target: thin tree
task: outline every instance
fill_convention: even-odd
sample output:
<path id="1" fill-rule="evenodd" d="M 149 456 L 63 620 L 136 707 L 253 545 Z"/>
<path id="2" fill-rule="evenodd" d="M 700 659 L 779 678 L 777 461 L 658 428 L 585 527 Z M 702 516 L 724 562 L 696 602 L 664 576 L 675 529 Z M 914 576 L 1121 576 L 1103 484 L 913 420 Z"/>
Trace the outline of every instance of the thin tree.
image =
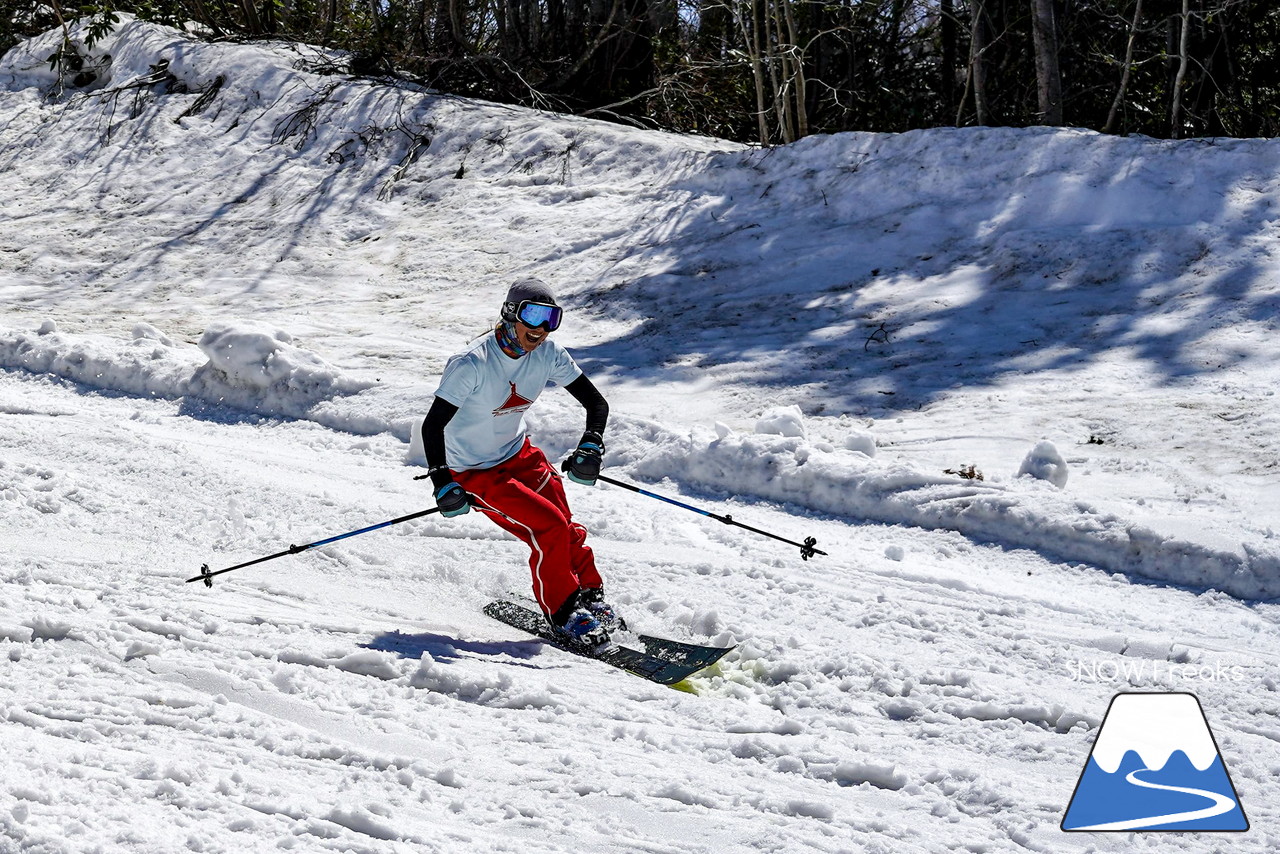
<path id="1" fill-rule="evenodd" d="M 794 113 L 797 139 L 809 135 L 809 124 L 807 108 L 807 87 L 804 67 L 805 53 L 799 46 L 800 39 L 791 0 L 776 0 L 783 8 L 790 45 L 789 52 L 792 79 L 791 92 L 794 102 Z"/>
<path id="2" fill-rule="evenodd" d="M 943 114 L 950 115 L 956 111 L 957 45 L 957 31 L 954 4 L 954 0 L 940 0 L 941 67 L 940 72 L 940 90 Z"/>
<path id="3" fill-rule="evenodd" d="M 970 40 L 970 52 L 966 77 L 965 92 L 961 99 L 956 119 L 956 126 L 963 125 L 963 108 L 971 90 L 973 94 L 976 117 L 975 122 L 979 126 L 988 124 L 987 99 L 987 80 L 985 54 L 987 48 L 985 19 L 985 0 L 970 0 L 971 17 Z"/>
<path id="4" fill-rule="evenodd" d="M 762 50 L 760 5 L 764 0 L 747 0 L 747 2 L 735 3 L 733 7 L 743 39 L 745 50 L 751 69 L 755 92 L 758 137 L 761 145 L 768 145 L 769 137 L 765 96 L 765 86 Z"/>
<path id="5" fill-rule="evenodd" d="M 1064 120 L 1059 52 L 1054 6 L 1054 0 L 1031 0 L 1033 37 L 1038 88 L 1038 101 L 1042 124 L 1048 126 L 1061 126 Z"/>
<path id="6" fill-rule="evenodd" d="M 1190 0 L 1182 0 L 1182 10 L 1180 15 L 1181 29 L 1178 53 L 1179 63 L 1173 86 L 1173 97 L 1170 116 L 1171 126 L 1171 138 L 1176 139 L 1182 138 L 1182 92 L 1188 70 L 1189 62 Z"/>
<path id="7" fill-rule="evenodd" d="M 1136 0 L 1133 20 L 1130 26 L 1121 80 L 1102 132 L 1108 134 L 1115 132 L 1119 114 L 1124 102 L 1132 73 L 1135 47 L 1143 9 L 1143 0 Z"/>

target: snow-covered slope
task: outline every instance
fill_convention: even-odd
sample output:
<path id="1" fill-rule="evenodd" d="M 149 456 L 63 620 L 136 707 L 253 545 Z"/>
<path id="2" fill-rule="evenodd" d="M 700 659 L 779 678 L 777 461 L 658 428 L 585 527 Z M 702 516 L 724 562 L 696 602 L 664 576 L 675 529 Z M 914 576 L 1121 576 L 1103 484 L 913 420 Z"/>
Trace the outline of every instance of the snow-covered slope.
<path id="1" fill-rule="evenodd" d="M 1277 147 L 1267 141 L 1172 144 L 1067 131 L 966 131 L 818 137 L 770 153 L 426 94 L 407 88 L 305 72 L 328 57 L 297 47 L 204 45 L 158 27 L 131 24 L 97 49 L 113 61 L 93 91 L 46 104 L 53 34 L 12 51 L 0 72 L 15 119 L 4 126 L 5 192 L 14 213 L 0 228 L 7 264 L 0 275 L 15 328 L 0 340 L 5 365 L 49 369 L 101 387 L 187 397 L 201 355 L 181 345 L 136 362 L 140 320 L 171 341 L 197 343 L 215 323 L 269 323 L 365 385 L 391 375 L 414 378 L 314 413 L 328 426 L 408 436 L 444 359 L 483 325 L 476 313 L 511 278 L 533 270 L 553 281 L 579 311 L 563 335 L 631 416 L 662 420 L 677 433 L 719 420 L 741 431 L 776 404 L 800 404 L 825 473 L 766 485 L 702 472 L 703 488 L 786 499 L 837 515 L 947 527 L 1115 570 L 1258 598 L 1280 594 L 1276 509 L 1268 476 L 1277 462 L 1270 343 L 1279 293 L 1273 273 Z M 1065 502 L 1011 481 L 1024 454 L 1044 438 L 1062 445 L 1075 476 Z M 241 407 L 297 417 L 321 400 L 301 394 L 266 401 L 252 385 L 247 396 L 210 390 Z M 879 443 L 899 450 L 875 463 L 822 451 L 868 425 Z M 30 337 L 48 319 L 69 334 L 108 335 L 120 343 Z M 125 352 L 120 367 L 74 356 L 104 347 Z M 783 466 L 794 449 L 752 445 L 748 452 Z M 942 473 L 970 466 L 988 477 L 980 489 Z M 163 61 L 174 82 L 140 85 Z M 223 80 L 204 109 L 187 116 L 216 79 Z M 1119 390 L 1142 401 L 1113 414 Z M 660 477 L 687 469 L 681 461 L 648 471 Z M 686 422 L 663 418 L 675 398 Z"/>
<path id="2" fill-rule="evenodd" d="M 1201 697 L 1254 826 L 1240 850 L 1266 850 L 1275 794 L 1275 605 L 1245 600 L 1280 596 L 1275 379 L 1277 145 L 1271 141 L 1166 143 L 1064 130 L 975 130 L 819 137 L 771 151 L 629 129 L 326 74 L 324 53 L 296 46 L 203 44 L 172 30 L 129 21 L 94 51 L 112 62 L 91 89 L 50 98 L 53 33 L 14 48 L 0 64 L 0 497 L 0 650 L 4 650 L 0 851 L 439 850 L 787 851 L 1132 850 L 1128 840 L 1065 838 L 1056 828 L 1111 692 L 1125 686 L 1194 688 Z M 551 281 L 571 308 L 558 334 L 610 396 L 609 469 L 794 538 L 815 535 L 831 557 L 802 562 L 796 551 L 612 488 L 572 492 L 618 600 L 641 629 L 741 646 L 685 696 L 577 661 L 518 637 L 479 614 L 486 598 L 525 586 L 521 547 L 478 519 L 422 521 L 225 577 L 212 591 L 182 583 L 205 561 L 221 566 L 429 506 L 410 441 L 446 357 L 489 323 L 510 280 L 532 273 Z M 538 442 L 559 455 L 580 435 L 580 409 L 552 392 L 530 413 Z M 1196 837 L 1160 838 L 1180 850 L 1214 850 Z"/>

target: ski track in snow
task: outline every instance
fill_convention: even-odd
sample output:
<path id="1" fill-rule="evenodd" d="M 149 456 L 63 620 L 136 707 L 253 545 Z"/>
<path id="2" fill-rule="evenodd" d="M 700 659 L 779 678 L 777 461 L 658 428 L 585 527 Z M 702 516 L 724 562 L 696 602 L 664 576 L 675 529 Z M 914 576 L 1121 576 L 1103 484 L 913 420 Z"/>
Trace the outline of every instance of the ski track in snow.
<path id="1" fill-rule="evenodd" d="M 769 152 L 306 73 L 310 48 L 208 43 L 129 21 L 99 47 L 115 60 L 98 90 L 46 101 L 54 33 L 15 48 L 0 64 L 0 368 L 0 853 L 205 851 L 852 852 L 1222 850 L 1213 836 L 1065 836 L 1057 828 L 1111 695 L 1119 689 L 1193 689 L 1200 698 L 1254 827 L 1231 850 L 1272 851 L 1280 764 L 1276 643 L 1278 578 L 1274 368 L 1276 144 L 1268 140 L 1168 144 L 1066 131 L 1004 130 L 820 137 Z M 561 336 L 610 396 L 609 470 L 794 539 L 813 534 L 830 557 L 801 562 L 796 550 L 614 488 L 570 489 L 617 604 L 637 630 L 739 647 L 682 694 L 553 650 L 482 616 L 484 602 L 527 585 L 524 548 L 481 518 L 424 519 L 220 577 L 210 591 L 186 577 L 431 506 L 405 451 L 446 357 L 486 325 L 508 280 L 533 273 L 553 281 L 570 307 Z M 580 410 L 554 391 L 530 415 L 536 440 L 556 456 L 577 441 Z M 164 56 L 191 93 L 116 92 Z M 1031 449 L 1052 478 L 1055 455 L 1070 472 L 1063 486 L 1015 475 Z M 204 114 L 180 116 L 219 72 L 228 80 Z M 324 119 L 308 131 L 294 120 L 312 103 Z M 408 129 L 431 141 L 411 164 Z M 943 472 L 970 466 L 986 473 L 982 482 Z M 1080 679 L 1089 662 L 1116 675 Z M 1171 677 L 1172 667 L 1226 678 Z"/>
<path id="2" fill-rule="evenodd" d="M 215 567 L 395 515 L 427 497 L 402 466 L 398 440 L 344 436 L 305 422 L 239 424 L 184 416 L 176 403 L 104 395 L 59 381 L 5 373 L 0 388 L 50 415 L 1 415 L 6 555 L 0 629 L 9 647 L 2 696 L 7 760 L 0 783 L 15 805 L 0 814 L 4 834 L 20 851 L 235 850 L 246 843 L 308 850 L 441 851 L 465 844 L 481 849 L 947 851 L 957 838 L 993 850 L 1084 850 L 1055 828 L 1113 686 L 1074 681 L 1065 662 L 1123 646 L 1129 655 L 1225 661 L 1245 667 L 1244 682 L 1206 684 L 1200 693 L 1259 827 L 1266 823 L 1271 738 L 1239 729 L 1277 658 L 1252 644 L 1271 624 L 1232 599 L 1148 586 L 935 532 L 792 517 L 763 505 L 732 508 L 738 517 L 771 528 L 812 530 L 833 554 L 801 564 L 787 547 L 751 541 L 719 523 L 654 510 L 649 500 L 617 490 L 574 490 L 620 607 L 645 631 L 741 645 L 719 668 L 692 680 L 697 696 L 662 688 L 543 646 L 480 615 L 484 599 L 522 586 L 521 549 L 477 520 L 424 520 L 220 577 L 212 590 L 182 582 L 211 557 Z M 65 437 L 94 436 L 39 468 L 25 463 Z M 909 561 L 883 556 L 889 545 L 905 548 Z"/>

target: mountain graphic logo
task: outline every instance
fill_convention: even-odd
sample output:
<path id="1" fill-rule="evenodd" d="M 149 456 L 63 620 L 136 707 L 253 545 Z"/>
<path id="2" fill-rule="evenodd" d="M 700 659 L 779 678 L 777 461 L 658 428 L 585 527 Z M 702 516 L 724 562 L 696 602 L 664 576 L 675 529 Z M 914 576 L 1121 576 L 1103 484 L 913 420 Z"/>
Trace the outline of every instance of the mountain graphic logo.
<path id="1" fill-rule="evenodd" d="M 1187 692 L 1161 693 L 1119 693 L 1112 700 L 1060 827 L 1065 831 L 1248 831 L 1248 822 L 1197 697 Z"/>
<path id="2" fill-rule="evenodd" d="M 508 381 L 511 389 L 511 393 L 504 403 L 493 411 L 494 416 L 523 412 L 532 406 L 532 401 L 519 394 L 515 383 Z"/>

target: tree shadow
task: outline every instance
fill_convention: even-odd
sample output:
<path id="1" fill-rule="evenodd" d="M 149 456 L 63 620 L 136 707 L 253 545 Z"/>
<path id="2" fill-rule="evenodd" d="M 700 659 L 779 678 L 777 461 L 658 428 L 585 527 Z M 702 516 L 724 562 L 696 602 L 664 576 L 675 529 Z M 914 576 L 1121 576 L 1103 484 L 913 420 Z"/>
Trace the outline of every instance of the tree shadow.
<path id="1" fill-rule="evenodd" d="M 406 128 L 425 127 L 438 98 L 415 90 L 351 77 L 312 87 L 301 77 L 264 100 L 225 89 L 205 111 L 174 124 L 175 115 L 195 97 L 194 93 L 168 95 L 157 89 L 106 89 L 78 95 L 60 105 L 53 121 L 30 128 L 0 163 L 10 169 L 29 148 L 47 147 L 60 122 L 93 127 L 97 133 L 64 134 L 62 160 L 74 168 L 32 176 L 46 202 L 31 218 L 39 220 L 61 215 L 69 224 L 93 224 L 82 240 L 65 242 L 62 252 L 76 252 L 76 265 L 89 273 L 42 283 L 42 300 L 48 303 L 89 294 L 106 310 L 136 311 L 140 294 L 153 301 L 177 299 L 184 288 L 208 288 L 213 277 L 227 304 L 255 297 L 303 247 L 333 243 L 318 232 L 347 221 L 367 219 L 367 206 L 383 192 L 411 142 Z M 195 179 L 181 189 L 186 198 L 177 201 L 165 193 L 167 172 L 184 145 L 214 145 L 228 157 L 250 162 L 252 168 L 216 167 L 212 180 Z M 186 42 L 177 38 L 156 53 L 172 60 L 171 69 L 190 62 Z M 211 268 L 202 256 L 222 257 L 228 244 L 238 248 L 235 269 Z M 361 127 L 365 116 L 395 116 L 398 126 L 387 128 Z M 314 106 L 312 120 L 290 125 L 290 119 Z M 149 190 L 139 177 L 156 174 L 156 186 Z M 187 65 L 182 72 L 189 77 L 207 72 Z M 296 169 L 301 160 L 304 167 L 323 164 L 319 179 L 310 168 Z M 120 244 L 133 247 L 127 254 L 114 251 Z M 26 229 L 14 216 L 5 221 Z M 156 147 L 179 133 L 178 141 Z"/>
<path id="2" fill-rule="evenodd" d="M 1271 197 L 1280 174 L 1280 151 L 1266 140 L 1166 142 L 1074 131 L 982 129 L 885 135 L 853 134 L 812 138 L 774 151 L 715 153 L 671 186 L 671 205 L 580 298 L 586 310 L 635 321 L 626 334 L 574 351 L 583 367 L 622 382 L 706 378 L 776 389 L 779 403 L 798 403 L 807 414 L 918 408 L 958 387 L 983 387 L 1011 374 L 1081 370 L 1121 354 L 1139 360 L 1163 384 L 1221 371 L 1246 358 L 1246 350 L 1223 350 L 1211 337 L 1241 320 L 1273 324 L 1280 302 L 1271 278 L 1276 252 L 1257 236 L 1275 216 Z"/>

